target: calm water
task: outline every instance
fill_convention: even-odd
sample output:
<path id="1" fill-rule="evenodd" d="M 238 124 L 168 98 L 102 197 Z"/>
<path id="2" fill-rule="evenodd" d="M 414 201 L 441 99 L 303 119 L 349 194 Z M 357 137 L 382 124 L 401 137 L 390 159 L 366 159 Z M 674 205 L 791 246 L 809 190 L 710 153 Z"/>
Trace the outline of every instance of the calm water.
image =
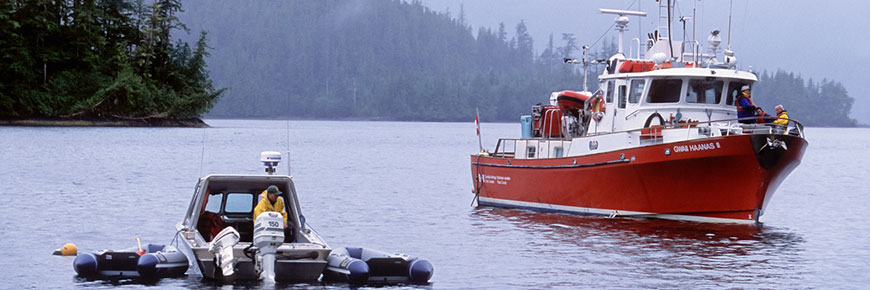
<path id="1" fill-rule="evenodd" d="M 74 242 L 81 251 L 135 247 L 135 236 L 152 243 L 169 243 L 174 233 L 174 224 L 182 218 L 198 176 L 213 173 L 260 173 L 259 152 L 270 150 L 291 151 L 290 161 L 306 218 L 333 247 L 361 246 L 425 257 L 435 266 L 432 288 L 860 288 L 870 282 L 870 223 L 866 220 L 870 209 L 870 129 L 807 129 L 810 144 L 803 161 L 776 193 L 759 227 L 687 223 L 672 221 L 615 219 L 534 213 L 528 211 L 472 207 L 471 181 L 468 154 L 478 151 L 473 123 L 429 123 L 208 120 L 212 128 L 56 128 L 0 127 L 0 246 L 0 289 L 110 287 L 116 284 L 76 279 L 71 258 L 50 255 L 65 242 Z M 485 145 L 490 149 L 498 136 L 519 136 L 519 124 L 482 124 Z M 198 288 L 209 285 L 194 277 L 160 280 L 159 288 Z M 134 289 L 156 286 L 121 283 Z M 286 172 L 285 161 L 278 170 Z"/>

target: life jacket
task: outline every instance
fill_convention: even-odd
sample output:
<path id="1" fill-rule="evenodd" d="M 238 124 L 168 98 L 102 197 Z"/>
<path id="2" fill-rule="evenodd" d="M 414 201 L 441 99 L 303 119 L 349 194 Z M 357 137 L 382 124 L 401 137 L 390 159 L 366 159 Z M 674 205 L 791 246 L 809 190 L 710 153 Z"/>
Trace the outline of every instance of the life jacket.
<path id="1" fill-rule="evenodd" d="M 755 107 L 754 103 L 751 98 L 748 98 L 741 93 L 737 100 L 737 102 L 735 102 L 735 104 L 737 108 L 737 112 L 739 113 L 743 112 L 743 109 L 740 103 L 741 98 L 744 98 L 748 100 L 750 105 L 753 107 Z M 753 109 L 754 111 L 754 108 Z"/>

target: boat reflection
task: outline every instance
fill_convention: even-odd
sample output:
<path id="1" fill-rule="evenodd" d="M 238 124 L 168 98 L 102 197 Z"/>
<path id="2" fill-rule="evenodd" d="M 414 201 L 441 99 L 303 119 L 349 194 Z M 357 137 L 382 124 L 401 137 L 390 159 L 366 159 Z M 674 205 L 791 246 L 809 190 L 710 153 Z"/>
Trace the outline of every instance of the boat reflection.
<path id="1" fill-rule="evenodd" d="M 803 250 L 805 241 L 800 235 L 787 229 L 760 225 L 715 224 L 648 219 L 607 218 L 536 212 L 514 209 L 479 207 L 470 213 L 471 222 L 482 234 L 494 236 L 499 239 L 516 239 L 509 242 L 525 243 L 523 259 L 537 259 L 541 257 L 555 257 L 567 263 L 553 265 L 540 271 L 585 273 L 608 276 L 614 280 L 635 277 L 637 286 L 674 287 L 686 284 L 669 284 L 677 280 L 707 283 L 749 283 L 768 272 L 789 273 L 773 279 L 785 279 L 794 278 L 806 273 L 803 266 L 808 263 L 799 255 Z"/>

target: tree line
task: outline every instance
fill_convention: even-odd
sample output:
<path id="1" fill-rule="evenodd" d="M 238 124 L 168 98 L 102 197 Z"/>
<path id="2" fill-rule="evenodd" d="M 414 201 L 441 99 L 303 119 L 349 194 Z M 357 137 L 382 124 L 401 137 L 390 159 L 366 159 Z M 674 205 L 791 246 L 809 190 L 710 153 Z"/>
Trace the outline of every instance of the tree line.
<path id="1" fill-rule="evenodd" d="M 249 3 L 240 8 L 235 0 L 190 4 L 185 20 L 200 23 L 213 33 L 216 48 L 213 55 L 214 81 L 230 90 L 207 116 L 224 117 L 350 118 L 438 121 L 470 120 L 478 107 L 483 120 L 516 120 L 534 104 L 546 101 L 553 90 L 580 89 L 580 74 L 576 68 L 562 63 L 562 57 L 576 53 L 576 43 L 559 45 L 561 38 L 551 39 L 545 51 L 536 54 L 533 41 L 524 21 L 512 27 L 481 28 L 474 32 L 466 22 L 463 10 L 454 16 L 449 12 L 435 12 L 418 1 L 383 0 L 367 1 L 324 0 L 320 1 L 274 1 Z"/>
<path id="2" fill-rule="evenodd" d="M 175 119 L 197 117 L 209 110 L 223 91 L 212 88 L 205 60 L 209 55 L 205 32 L 201 33 L 193 48 L 187 43 L 173 40 L 171 31 L 188 31 L 177 15 L 183 11 L 181 0 L 157 0 L 149 3 L 142 0 L 9 0 L 0 2 L 0 100 L 0 118 L 27 118 L 40 117 L 145 119 L 152 118 Z"/>
<path id="3" fill-rule="evenodd" d="M 12 0 L 0 5 L 0 118 L 41 117 L 187 118 L 207 113 L 207 117 L 264 118 L 379 119 L 437 121 L 468 121 L 478 107 L 483 121 L 515 121 L 535 104 L 546 102 L 553 91 L 582 89 L 582 68 L 562 63 L 563 58 L 579 58 L 579 43 L 573 34 L 550 35 L 542 51 L 537 51 L 525 22 L 475 30 L 467 23 L 462 9 L 457 13 L 432 11 L 419 0 L 322 1 L 190 1 L 183 10 L 180 0 L 158 0 L 148 3 L 143 0 Z M 820 82 L 806 81 L 789 72 L 761 73 L 754 94 L 757 103 L 769 111 L 781 102 L 795 118 L 811 126 L 852 126 L 856 122 L 848 117 L 853 101 L 839 82 L 827 80 Z M 605 59 L 617 51 L 615 42 L 607 38 L 593 47 L 592 59 Z M 186 41 L 174 41 L 171 32 L 188 32 L 185 23 L 210 32 L 214 50 L 207 45 L 205 31 L 194 37 L 183 33 L 174 37 L 196 42 L 192 48 Z M 597 76 L 604 67 L 591 65 L 587 79 L 591 90 L 598 89 Z"/>
<path id="4" fill-rule="evenodd" d="M 775 116 L 774 107 L 781 104 L 788 112 L 789 117 L 796 119 L 809 126 L 848 127 L 853 127 L 857 125 L 856 120 L 849 117 L 854 100 L 841 83 L 827 79 L 817 82 L 810 79 L 806 81 L 799 75 L 781 70 L 774 72 L 765 71 L 758 75 L 758 81 L 752 92 L 754 102 L 768 113 Z"/>
<path id="5" fill-rule="evenodd" d="M 468 121 L 478 107 L 483 121 L 515 121 L 537 103 L 547 102 L 549 94 L 554 91 L 582 89 L 581 67 L 564 64 L 562 58 L 580 56 L 579 44 L 573 34 L 550 35 L 542 51 L 535 51 L 534 42 L 524 21 L 508 28 L 504 23 L 495 28 L 480 28 L 475 31 L 468 25 L 462 10 L 457 13 L 433 11 L 417 0 L 343 1 L 339 0 L 254 2 L 241 6 L 235 1 L 192 2 L 184 18 L 213 32 L 216 47 L 212 61 L 214 81 L 230 90 L 208 115 L 214 117 L 327 118 L 349 118 L 438 121 Z M 781 103 L 797 118 L 809 125 L 849 126 L 855 123 L 848 116 L 852 101 L 840 84 L 829 80 L 809 85 L 791 73 L 762 73 L 755 94 L 758 103 L 772 112 L 773 105 Z M 617 51 L 615 41 L 606 38 L 593 48 L 592 59 L 606 59 Z M 598 88 L 597 77 L 603 67 L 591 65 L 588 76 L 589 90 Z M 830 114 L 824 117 L 809 114 L 821 106 L 809 99 L 828 99 L 823 105 Z"/>

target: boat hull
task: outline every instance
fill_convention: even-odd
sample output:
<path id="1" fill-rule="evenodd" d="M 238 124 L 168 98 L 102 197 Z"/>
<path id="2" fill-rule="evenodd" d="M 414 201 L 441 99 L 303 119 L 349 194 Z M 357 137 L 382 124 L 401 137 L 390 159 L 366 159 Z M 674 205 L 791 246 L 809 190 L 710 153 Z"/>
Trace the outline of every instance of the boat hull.
<path id="1" fill-rule="evenodd" d="M 472 155 L 471 164 L 479 205 L 517 208 L 591 215 L 646 217 L 711 222 L 757 223 L 771 197 L 787 175 L 799 164 L 808 143 L 802 137 L 787 135 L 758 134 L 724 136 L 645 146 L 583 156 L 541 159 L 520 159 Z M 770 140 L 779 140 L 785 144 L 785 148 L 767 146 Z"/>
<path id="2" fill-rule="evenodd" d="M 285 282 L 313 282 L 317 281 L 327 264 L 327 257 L 331 249 L 318 244 L 304 243 L 286 243 L 277 249 L 275 265 L 275 280 Z M 225 282 L 259 280 L 261 275 L 257 269 L 253 259 L 246 256 L 245 250 L 251 243 L 240 243 L 233 247 L 233 252 L 238 261 L 235 267 L 235 272 L 232 276 L 224 277 L 214 263 L 214 255 L 204 247 L 195 247 L 191 249 L 202 275 L 206 278 Z"/>

